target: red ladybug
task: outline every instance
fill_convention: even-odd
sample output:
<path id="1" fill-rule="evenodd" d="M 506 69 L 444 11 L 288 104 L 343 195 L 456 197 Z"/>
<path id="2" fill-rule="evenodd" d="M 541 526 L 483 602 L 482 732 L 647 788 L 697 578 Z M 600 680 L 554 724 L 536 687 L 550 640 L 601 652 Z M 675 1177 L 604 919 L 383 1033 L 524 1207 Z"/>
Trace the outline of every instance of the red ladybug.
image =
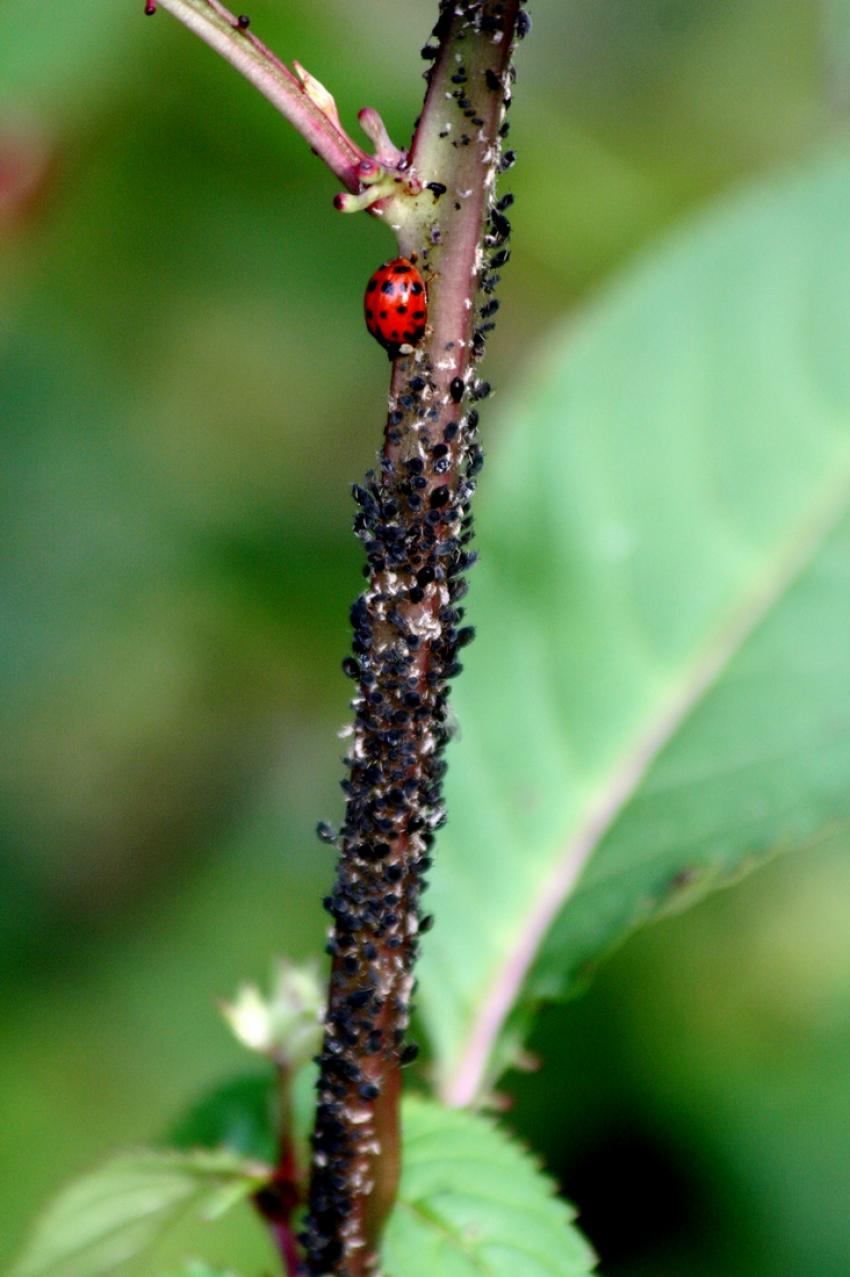
<path id="1" fill-rule="evenodd" d="M 386 348 L 392 359 L 400 353 L 407 354 L 423 337 L 427 320 L 427 294 L 422 275 L 408 258 L 396 258 L 384 264 L 375 271 L 368 282 L 364 298 L 364 311 L 367 328 L 374 338 Z"/>

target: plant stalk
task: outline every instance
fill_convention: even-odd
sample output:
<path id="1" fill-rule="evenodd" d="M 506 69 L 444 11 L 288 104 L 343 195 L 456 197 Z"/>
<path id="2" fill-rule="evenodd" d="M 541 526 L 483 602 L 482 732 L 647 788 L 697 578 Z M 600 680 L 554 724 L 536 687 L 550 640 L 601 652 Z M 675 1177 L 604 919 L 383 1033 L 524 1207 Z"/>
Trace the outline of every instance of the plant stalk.
<path id="1" fill-rule="evenodd" d="M 367 551 L 369 584 L 352 609 L 353 655 L 345 664 L 357 683 L 344 824 L 338 838 L 340 857 L 335 888 L 326 903 L 334 921 L 329 945 L 332 967 L 321 1068 L 306 1244 L 312 1277 L 375 1277 L 381 1230 L 395 1198 L 400 1170 L 399 1101 L 419 933 L 425 927 L 419 904 L 436 831 L 445 820 L 442 803 L 443 751 L 448 739 L 448 681 L 461 671 L 457 653 L 473 634 L 461 625 L 465 570 L 471 565 L 469 504 L 481 460 L 477 409 L 465 405 L 486 396 L 490 388 L 476 377 L 475 364 L 483 353 L 497 271 L 507 258 L 509 222 L 493 201 L 511 80 L 510 63 L 521 0 L 444 0 L 428 57 L 433 62 L 425 103 L 411 149 L 412 162 L 424 190 L 399 234 L 400 251 L 416 259 L 429 290 L 429 331 L 413 354 L 394 359 L 381 463 L 354 492 L 360 507 L 354 526 Z"/>
<path id="2" fill-rule="evenodd" d="M 305 85 L 296 74 L 247 28 L 240 25 L 239 19 L 217 0 L 156 0 L 156 6 L 170 13 L 223 57 L 259 90 L 297 130 L 340 181 L 352 192 L 360 191 L 359 165 L 369 156 L 344 131 L 336 118 L 318 105 Z"/>
<path id="3" fill-rule="evenodd" d="M 391 226 L 402 254 L 416 259 L 429 292 L 429 326 L 416 351 L 393 359 L 384 442 L 378 468 L 353 490 L 359 506 L 354 528 L 366 548 L 368 586 L 350 610 L 355 640 L 345 671 L 357 680 L 344 821 L 336 841 L 340 855 L 335 886 L 325 903 L 334 920 L 328 946 L 332 961 L 322 1054 L 305 1245 L 311 1277 L 378 1277 L 380 1234 L 396 1196 L 400 1171 L 401 1068 L 416 1052 L 406 1041 L 420 933 L 431 924 L 419 909 L 436 832 L 446 819 L 442 803 L 443 751 L 449 739 L 448 683 L 462 668 L 457 655 L 474 633 L 463 621 L 464 574 L 472 562 L 470 501 L 482 462 L 475 402 L 489 395 L 489 386 L 475 375 L 498 304 L 493 295 L 507 251 L 509 196 L 495 200 L 496 176 L 514 161 L 502 148 L 511 95 L 513 46 L 529 27 L 520 0 L 440 0 L 438 20 L 426 49 L 428 90 L 409 153 L 394 148 L 377 113 L 368 107 L 359 117 L 377 152 L 371 157 L 344 132 L 331 94 L 296 62 L 291 70 L 218 0 L 147 0 L 147 13 L 163 7 L 220 53 L 277 107 L 352 194 L 335 197 L 340 211 L 368 210 Z M 299 1270 L 289 1219 L 299 1191 L 289 1143 L 284 1142 L 273 1185 L 256 1199 L 276 1238 L 288 1276 Z"/>

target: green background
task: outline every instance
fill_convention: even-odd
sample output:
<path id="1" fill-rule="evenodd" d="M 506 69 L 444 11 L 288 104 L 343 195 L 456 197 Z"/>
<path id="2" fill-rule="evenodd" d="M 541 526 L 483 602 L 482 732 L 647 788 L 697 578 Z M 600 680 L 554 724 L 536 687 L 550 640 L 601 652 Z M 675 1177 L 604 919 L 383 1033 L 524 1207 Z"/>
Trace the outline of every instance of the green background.
<path id="1" fill-rule="evenodd" d="M 263 979 L 272 952 L 307 953 L 320 945 L 332 857 L 311 832 L 317 819 L 339 817 L 340 741 L 349 688 L 339 671 L 360 564 L 347 488 L 371 463 L 380 435 L 388 365 L 359 321 L 362 282 L 393 246 L 378 223 L 333 213 L 334 183 L 265 102 L 165 14 L 145 20 L 140 1 L 88 0 L 85 7 L 4 0 L 0 8 L 0 417 L 4 436 L 1 647 L 3 706 L 0 957 L 5 993 L 0 1079 L 6 1112 L 0 1144 L 0 1259 L 9 1253 L 44 1195 L 112 1149 L 159 1134 L 196 1089 L 244 1065 L 214 1007 L 244 977 Z M 850 1126 L 850 956 L 846 844 L 828 843 L 637 937 L 602 972 L 583 1000 L 540 1016 L 532 1047 L 546 1063 L 543 1074 L 505 1079 L 516 1101 L 513 1120 L 574 1198 L 609 1277 L 845 1277 Z M 487 369 L 499 392 L 483 419 L 495 451 L 512 383 L 533 376 L 535 353 L 551 329 L 642 248 L 714 195 L 808 153 L 844 126 L 846 49 L 833 9 L 797 0 L 536 0 L 534 31 L 519 55 L 513 253 Z M 422 99 L 418 48 L 428 30 L 428 4 L 341 0 L 321 6 L 258 0 L 250 8 L 255 30 L 286 58 L 297 57 L 333 90 L 346 123 L 362 104 L 376 105 L 402 141 Z M 248 1214 L 202 1238 L 174 1237 L 174 1255 L 193 1244 L 252 1273 L 272 1261 Z"/>

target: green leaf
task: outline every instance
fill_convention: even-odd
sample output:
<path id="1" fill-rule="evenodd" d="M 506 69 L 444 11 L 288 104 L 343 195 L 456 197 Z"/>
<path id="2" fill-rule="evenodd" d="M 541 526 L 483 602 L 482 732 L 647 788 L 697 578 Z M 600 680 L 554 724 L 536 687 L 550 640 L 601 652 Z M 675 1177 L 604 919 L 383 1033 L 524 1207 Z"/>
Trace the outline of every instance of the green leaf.
<path id="1" fill-rule="evenodd" d="M 152 1246 L 164 1230 L 192 1209 L 210 1220 L 264 1185 L 270 1173 L 268 1168 L 230 1153 L 199 1150 L 189 1153 L 144 1151 L 122 1154 L 66 1187 L 42 1215 L 25 1250 L 13 1268 L 10 1277 L 92 1277 L 121 1270 L 120 1266 Z"/>
<path id="2" fill-rule="evenodd" d="M 193 1261 L 178 1271 L 163 1275 L 163 1277 L 238 1277 L 231 1269 L 214 1268 L 201 1261 Z"/>
<path id="3" fill-rule="evenodd" d="M 424 946 L 419 1003 L 433 1044 L 440 1092 L 454 1103 L 467 1102 L 491 1080 L 539 999 L 574 992 L 595 962 L 637 925 L 722 884 L 779 849 L 799 847 L 850 820 L 850 359 L 850 161 L 845 151 L 725 203 L 640 263 L 594 307 L 581 328 L 571 324 L 556 338 L 522 393 L 502 415 L 504 435 L 482 486 L 479 528 L 481 563 L 472 581 L 471 614 L 480 634 L 456 693 L 462 737 L 450 755 L 447 829 L 438 846 L 430 901 L 439 926 Z"/>
<path id="4" fill-rule="evenodd" d="M 553 1183 L 539 1169 L 526 1151 L 486 1118 L 447 1109 L 417 1098 L 407 1099 L 403 1111 L 403 1167 L 398 1201 L 388 1223 L 382 1247 L 385 1277 L 518 1277 L 579 1277 L 592 1271 L 595 1260 L 589 1247 L 572 1223 L 575 1214 L 569 1205 L 556 1197 Z"/>
<path id="5" fill-rule="evenodd" d="M 310 1139 L 315 1115 L 317 1065 L 311 1060 L 296 1071 L 283 1090 L 284 1085 L 271 1069 L 266 1073 L 237 1076 L 215 1086 L 186 1111 L 172 1127 L 166 1137 L 167 1143 L 181 1149 L 202 1148 L 225 1148 L 272 1165 L 277 1156 L 279 1124 L 286 1119 L 280 1108 L 283 1099 L 289 1111 L 289 1126 L 297 1167 L 307 1169 L 311 1159 Z"/>
<path id="6" fill-rule="evenodd" d="M 263 1162 L 272 1163 L 276 1155 L 275 1106 L 275 1078 L 269 1068 L 265 1073 L 239 1076 L 216 1086 L 203 1096 L 181 1117 L 168 1134 L 166 1142 L 180 1149 L 204 1148 L 211 1149 L 224 1147 Z"/>

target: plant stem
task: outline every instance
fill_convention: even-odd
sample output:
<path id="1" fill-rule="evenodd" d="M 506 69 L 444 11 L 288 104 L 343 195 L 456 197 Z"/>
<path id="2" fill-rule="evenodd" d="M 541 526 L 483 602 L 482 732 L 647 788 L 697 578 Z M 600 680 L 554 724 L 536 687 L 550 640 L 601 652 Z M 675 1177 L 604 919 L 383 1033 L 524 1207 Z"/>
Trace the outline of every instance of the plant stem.
<path id="1" fill-rule="evenodd" d="M 461 671 L 457 653 L 472 637 L 471 627 L 460 628 L 471 527 L 469 504 L 483 457 L 477 441 L 478 411 L 463 404 L 485 398 L 490 388 L 474 376 L 498 302 L 491 296 L 508 255 L 506 202 L 494 203 L 496 175 L 513 163 L 510 151 L 502 155 L 514 40 L 528 29 L 520 0 L 442 0 L 427 57 L 429 85 L 409 156 L 392 145 L 376 111 L 361 111 L 361 123 L 377 149 L 373 159 L 344 133 L 331 95 L 295 62 L 293 72 L 217 0 L 147 0 L 147 13 L 161 6 L 217 50 L 276 106 L 354 196 L 338 195 L 335 204 L 342 211 L 363 208 L 384 219 L 395 233 L 401 253 L 416 257 L 429 291 L 429 326 L 421 346 L 393 363 L 381 465 L 354 492 L 360 507 L 354 526 L 366 549 L 368 586 L 351 610 L 355 641 L 347 671 L 358 680 L 346 792 L 346 815 L 338 839 L 340 857 L 334 893 L 325 901 L 334 922 L 328 949 L 333 957 L 322 1054 L 305 1245 L 313 1277 L 377 1277 L 380 1233 L 396 1196 L 400 1167 L 400 1068 L 412 1055 L 405 1048 L 419 932 L 427 928 L 419 909 L 435 833 L 445 820 L 442 804 L 443 750 L 448 740 L 448 681 Z M 287 1275 L 298 1267 L 289 1220 L 298 1192 L 290 1145 L 283 1143 L 274 1184 L 256 1199 L 277 1240 Z"/>
<path id="2" fill-rule="evenodd" d="M 358 681 L 352 743 L 348 758 L 347 801 L 335 890 L 326 903 L 334 921 L 329 947 L 333 960 L 323 1049 L 306 1240 L 310 1273 L 370 1277 L 377 1272 L 380 1231 L 394 1200 L 398 1183 L 400 1075 L 420 929 L 419 901 L 436 829 L 444 822 L 441 788 L 446 740 L 448 681 L 461 670 L 456 653 L 473 634 L 457 627 L 462 618 L 463 574 L 474 558 L 465 547 L 471 535 L 468 506 L 482 458 L 476 439 L 478 410 L 463 411 L 464 398 L 481 399 L 490 389 L 474 376 L 474 362 L 483 352 L 486 329 L 475 301 L 483 288 L 486 315 L 495 311 L 493 270 L 506 261 L 507 218 L 493 203 L 505 109 L 510 99 L 510 58 L 522 0 L 442 0 L 428 92 L 411 151 L 418 178 L 427 188 L 398 232 L 401 252 L 415 254 L 429 287 L 430 330 L 413 355 L 394 360 L 381 465 L 354 492 L 361 509 L 354 522 L 368 557 L 368 587 L 352 608 L 354 642 L 348 670 Z"/>
<path id="3" fill-rule="evenodd" d="M 336 119 L 316 103 L 303 83 L 277 56 L 250 31 L 240 26 L 238 18 L 217 0 L 157 0 L 157 6 L 169 12 L 220 54 L 255 86 L 290 122 L 349 191 L 356 192 L 361 188 L 358 167 L 367 155 L 343 130 Z"/>
<path id="4" fill-rule="evenodd" d="M 279 1140 L 274 1177 L 254 1198 L 256 1207 L 268 1226 L 282 1258 L 285 1277 L 297 1277 L 302 1271 L 295 1232 L 292 1225 L 292 1215 L 301 1203 L 300 1177 L 293 1138 L 292 1075 L 289 1067 L 279 1064 L 277 1068 L 277 1093 L 278 1101 L 277 1122 Z"/>

